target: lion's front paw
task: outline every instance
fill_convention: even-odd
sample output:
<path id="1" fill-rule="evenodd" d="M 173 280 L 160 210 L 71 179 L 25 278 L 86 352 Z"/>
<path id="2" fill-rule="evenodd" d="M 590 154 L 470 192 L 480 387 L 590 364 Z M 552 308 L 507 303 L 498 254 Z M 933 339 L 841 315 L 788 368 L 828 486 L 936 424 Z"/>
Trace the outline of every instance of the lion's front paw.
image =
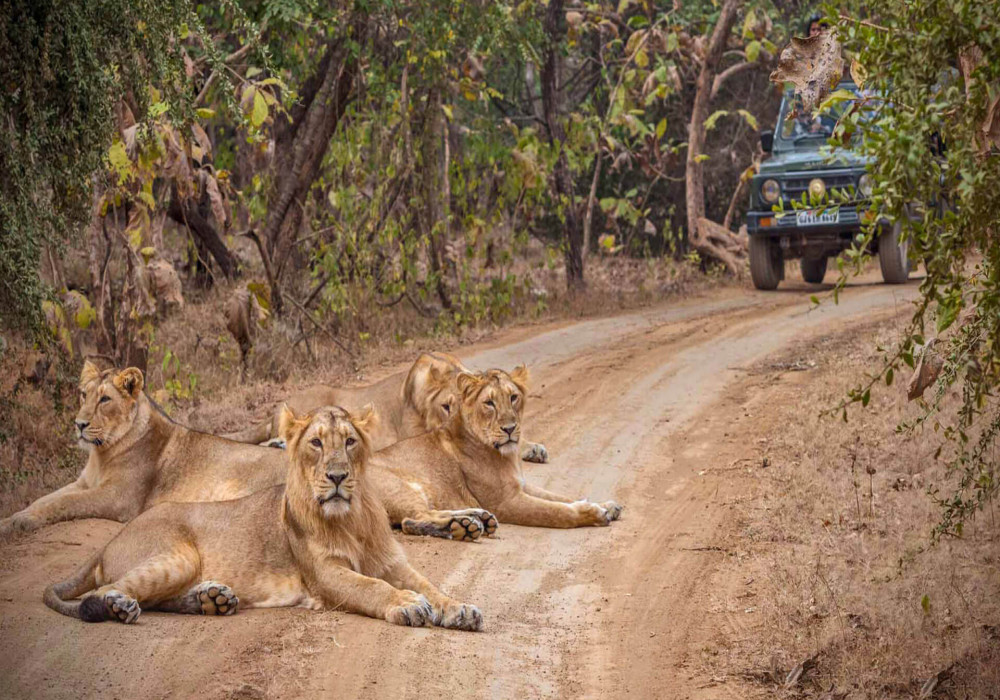
<path id="1" fill-rule="evenodd" d="M 285 439 L 278 437 L 280 438 L 273 438 L 259 444 L 261 446 L 274 448 L 281 449 L 286 449 L 287 445 Z"/>
<path id="2" fill-rule="evenodd" d="M 526 447 L 522 455 L 524 461 L 541 464 L 548 463 L 549 459 L 547 448 L 542 443 L 529 443 Z"/>
<path id="3" fill-rule="evenodd" d="M 138 602 L 133 598 L 117 590 L 108 590 L 103 597 L 103 601 L 109 614 L 109 618 L 120 621 L 125 624 L 132 624 L 137 620 L 141 612 Z"/>
<path id="4" fill-rule="evenodd" d="M 435 620 L 435 614 L 428 600 L 422 595 L 411 591 L 399 591 L 399 601 L 389 609 L 386 615 L 386 620 L 391 623 L 404 626 L 422 627 L 432 625 Z"/>
<path id="5" fill-rule="evenodd" d="M 0 520 L 0 536 L 12 534 L 32 531 L 40 527 L 41 523 L 35 516 L 24 512 L 19 512 L 7 518 Z"/>
<path id="6" fill-rule="evenodd" d="M 206 615 L 232 615 L 237 611 L 239 600 L 234 591 L 228 586 L 212 581 L 206 581 L 196 586 L 191 593 L 202 613 Z"/>
<path id="7" fill-rule="evenodd" d="M 624 507 L 618 504 L 614 501 L 608 501 L 602 504 L 602 506 L 606 512 L 606 515 L 608 522 L 619 520 Z"/>
<path id="8" fill-rule="evenodd" d="M 485 525 L 476 515 L 470 514 L 462 514 L 454 516 L 448 523 L 447 527 L 451 535 L 451 539 L 462 541 L 474 541 L 479 539 L 485 532 Z"/>
<path id="9" fill-rule="evenodd" d="M 483 622 L 482 614 L 476 606 L 468 604 L 452 603 L 445 608 L 441 617 L 440 626 L 447 628 L 471 631 L 481 631 Z"/>

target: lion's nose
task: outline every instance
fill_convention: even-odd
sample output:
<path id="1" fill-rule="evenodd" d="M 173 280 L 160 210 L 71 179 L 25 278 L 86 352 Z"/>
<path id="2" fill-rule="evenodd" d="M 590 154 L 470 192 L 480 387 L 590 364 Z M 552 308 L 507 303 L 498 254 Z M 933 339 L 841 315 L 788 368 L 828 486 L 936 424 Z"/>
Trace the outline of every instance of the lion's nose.
<path id="1" fill-rule="evenodd" d="M 77 420 L 78 421 L 75 421 L 76 426 L 81 433 L 89 424 L 89 423 L 90 422 Z"/>
<path id="2" fill-rule="evenodd" d="M 502 429 L 508 436 L 511 436 L 518 426 L 515 424 L 507 426 L 503 426 Z"/>
<path id="3" fill-rule="evenodd" d="M 335 485 L 338 486 L 347 478 L 348 474 L 346 471 L 331 471 L 326 474 L 328 479 Z"/>

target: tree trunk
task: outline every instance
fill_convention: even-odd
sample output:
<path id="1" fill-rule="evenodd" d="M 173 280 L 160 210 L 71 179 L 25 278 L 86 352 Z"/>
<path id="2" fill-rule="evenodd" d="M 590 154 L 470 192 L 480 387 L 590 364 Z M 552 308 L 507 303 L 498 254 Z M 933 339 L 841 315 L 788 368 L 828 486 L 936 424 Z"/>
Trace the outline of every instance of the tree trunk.
<path id="1" fill-rule="evenodd" d="M 441 91 L 439 86 L 432 86 L 428 92 L 421 144 L 421 172 L 420 176 L 423 204 L 423 231 L 429 242 L 429 252 L 431 271 L 434 276 L 437 294 L 444 309 L 452 309 L 452 304 L 447 285 L 445 266 L 445 239 L 447 227 L 444 215 L 443 199 L 444 185 L 442 175 L 442 134 L 444 129 Z"/>
<path id="2" fill-rule="evenodd" d="M 172 191 L 170 204 L 166 213 L 176 222 L 187 227 L 192 233 L 200 244 L 209 252 L 226 278 L 231 279 L 239 275 L 239 268 L 238 261 L 229 250 L 210 221 L 203 215 L 197 203 L 191 197 L 182 201 L 176 187 Z"/>
<path id="3" fill-rule="evenodd" d="M 302 219 L 302 210 L 308 193 L 317 176 L 331 139 L 349 103 L 358 71 L 357 52 L 352 50 L 346 36 L 330 39 L 315 73 L 304 83 L 299 102 L 291 111 L 291 119 L 280 119 L 276 127 L 276 157 L 273 170 L 275 187 L 269 202 L 268 215 L 262 234 L 263 242 L 268 251 L 274 271 L 275 283 L 280 284 L 281 276 L 294 249 Z M 278 289 L 272 289 L 272 303 L 279 314 L 283 310 L 282 298 Z M 363 23 L 350 23 L 354 28 L 354 42 L 362 41 Z"/>
<path id="4" fill-rule="evenodd" d="M 710 105 L 717 68 L 743 0 L 725 0 L 718 20 L 710 39 L 696 84 L 696 92 L 689 127 L 686 168 L 686 199 L 688 234 L 690 243 L 700 252 L 725 264 L 732 273 L 739 274 L 742 270 L 742 259 L 745 255 L 745 248 L 737 236 L 732 236 L 732 241 L 728 241 L 721 226 L 702 226 L 701 222 L 705 220 L 704 169 L 699 157 L 703 153 L 706 137 L 705 122 L 709 115 Z"/>
<path id="5" fill-rule="evenodd" d="M 544 20 L 544 25 L 547 41 L 544 64 L 541 71 L 543 112 L 548 131 L 549 141 L 559 152 L 553 175 L 554 187 L 557 199 L 561 204 L 564 217 L 564 240 L 567 286 L 570 291 L 584 287 L 584 265 L 582 253 L 583 229 L 575 197 L 575 187 L 565 151 L 566 134 L 560 116 L 558 87 L 561 61 L 560 46 L 565 33 L 565 16 L 563 0 L 550 0 Z"/>

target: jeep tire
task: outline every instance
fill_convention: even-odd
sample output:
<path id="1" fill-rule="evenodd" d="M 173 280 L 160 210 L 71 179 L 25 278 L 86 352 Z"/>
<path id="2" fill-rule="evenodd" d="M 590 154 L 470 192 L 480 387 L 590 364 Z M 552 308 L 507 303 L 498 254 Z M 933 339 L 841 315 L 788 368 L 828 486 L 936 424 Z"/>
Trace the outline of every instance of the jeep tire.
<path id="1" fill-rule="evenodd" d="M 883 231 L 880 235 L 878 243 L 878 254 L 882 276 L 885 283 L 890 284 L 902 284 L 908 281 L 910 270 L 910 261 L 908 255 L 908 242 L 899 242 L 902 226 L 900 222 L 896 221 L 889 230 Z"/>
<path id="2" fill-rule="evenodd" d="M 783 257 L 776 240 L 762 235 L 751 235 L 749 242 L 749 252 L 751 276 L 754 286 L 760 290 L 775 290 L 783 276 Z"/>
<path id="3" fill-rule="evenodd" d="M 802 277 L 805 282 L 813 284 L 821 284 L 825 277 L 828 265 L 828 257 L 824 255 L 818 258 L 802 258 L 800 261 L 800 268 Z"/>

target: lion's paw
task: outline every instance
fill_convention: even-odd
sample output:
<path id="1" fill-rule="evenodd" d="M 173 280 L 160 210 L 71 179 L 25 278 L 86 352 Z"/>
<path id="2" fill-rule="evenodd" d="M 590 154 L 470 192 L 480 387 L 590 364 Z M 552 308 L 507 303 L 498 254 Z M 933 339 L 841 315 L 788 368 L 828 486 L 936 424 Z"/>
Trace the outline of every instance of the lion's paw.
<path id="1" fill-rule="evenodd" d="M 522 460 L 529 462 L 543 464 L 548 463 L 549 459 L 547 448 L 542 443 L 529 443 L 522 455 Z"/>
<path id="2" fill-rule="evenodd" d="M 40 526 L 39 520 L 32 515 L 22 512 L 13 515 L 8 518 L 0 519 L 0 536 L 11 535 L 9 534 L 29 532 L 36 529 Z"/>
<path id="3" fill-rule="evenodd" d="M 607 501 L 601 505 L 604 508 L 608 522 L 619 520 L 624 507 L 618 504 L 614 501 Z"/>
<path id="4" fill-rule="evenodd" d="M 461 541 L 476 541 L 484 534 L 485 528 L 484 524 L 476 515 L 468 514 L 460 514 L 452 518 L 446 526 L 450 533 L 451 539 Z"/>
<path id="5" fill-rule="evenodd" d="M 202 614 L 209 615 L 232 615 L 237 611 L 239 600 L 236 594 L 229 586 L 212 581 L 207 581 L 199 584 L 192 589 L 190 593 L 194 600 L 196 607 L 200 608 Z"/>
<path id="6" fill-rule="evenodd" d="M 275 448 L 280 449 L 286 449 L 287 447 L 286 441 L 282 438 L 273 438 L 264 442 L 260 443 L 260 446 Z"/>
<path id="7" fill-rule="evenodd" d="M 391 606 L 386 615 L 386 620 L 391 623 L 403 626 L 411 626 L 415 627 L 428 626 L 434 624 L 436 616 L 429 601 L 422 595 L 409 590 L 399 591 L 401 598 L 398 604 Z"/>
<path id="8" fill-rule="evenodd" d="M 449 605 L 445 608 L 439 625 L 446 628 L 470 631 L 478 631 L 482 629 L 483 621 L 482 614 L 476 606 L 468 604 L 454 603 Z"/>
<path id="9" fill-rule="evenodd" d="M 125 624 L 132 624 L 137 620 L 141 612 L 138 602 L 133 598 L 117 590 L 112 589 L 106 592 L 103 597 L 103 601 L 109 614 L 109 618 L 120 621 Z"/>

